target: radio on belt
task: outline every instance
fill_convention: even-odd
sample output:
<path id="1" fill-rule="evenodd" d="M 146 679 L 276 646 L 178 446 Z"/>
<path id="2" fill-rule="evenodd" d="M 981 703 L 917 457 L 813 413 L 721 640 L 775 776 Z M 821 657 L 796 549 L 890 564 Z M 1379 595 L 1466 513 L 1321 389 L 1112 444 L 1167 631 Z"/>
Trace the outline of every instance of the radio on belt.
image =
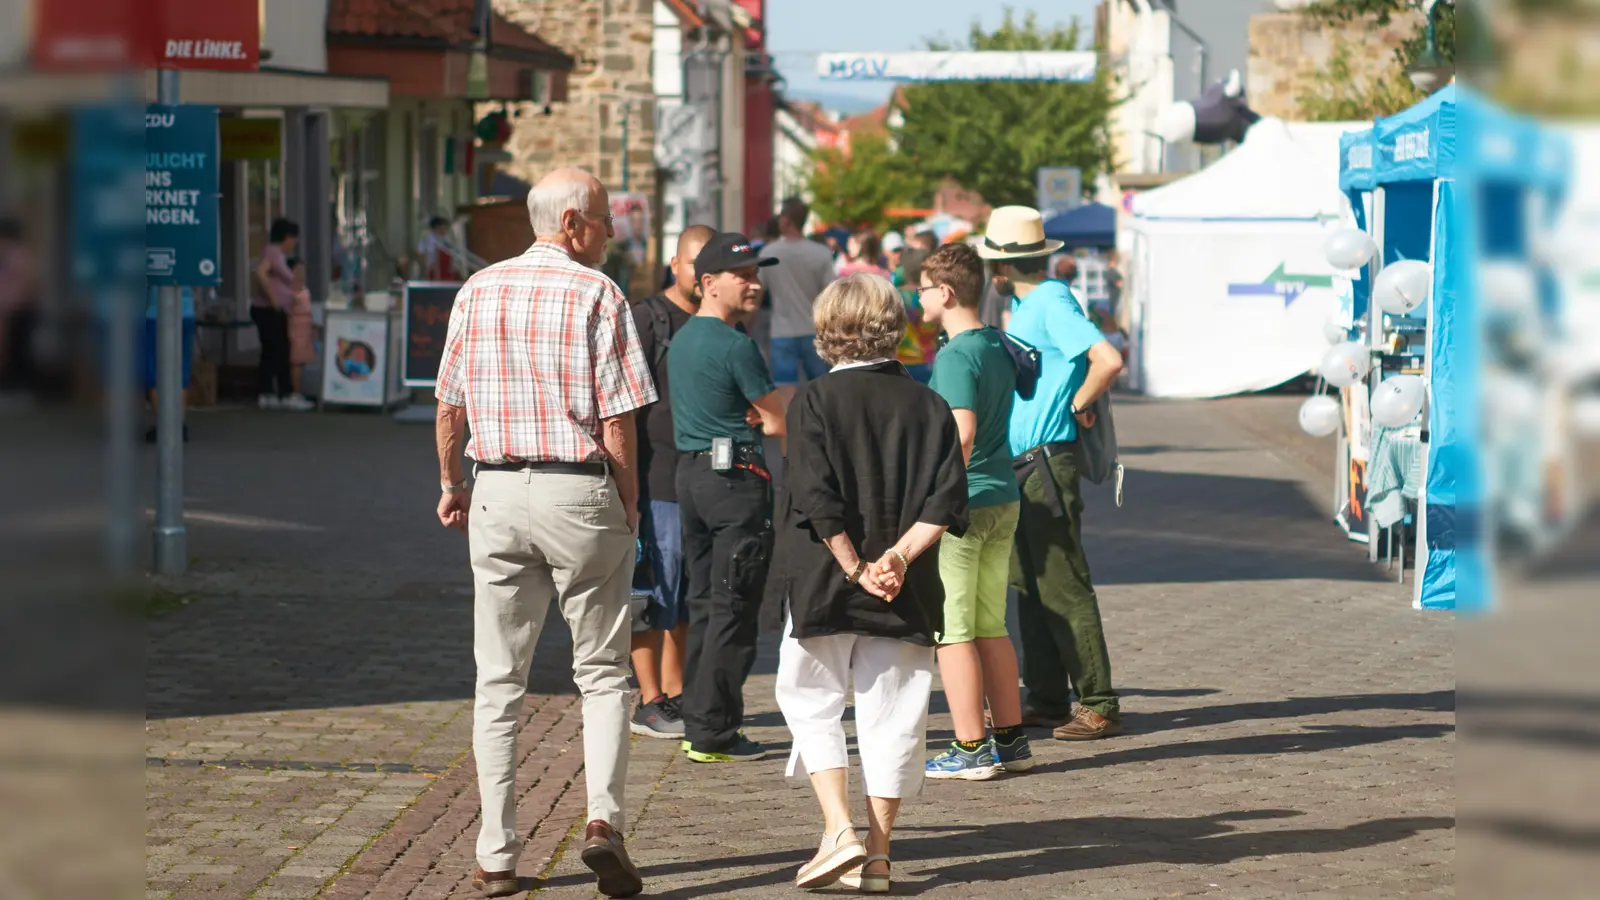
<path id="1" fill-rule="evenodd" d="M 733 468 L 733 439 L 726 437 L 720 437 L 712 439 L 712 470 L 717 471 L 726 471 Z"/>

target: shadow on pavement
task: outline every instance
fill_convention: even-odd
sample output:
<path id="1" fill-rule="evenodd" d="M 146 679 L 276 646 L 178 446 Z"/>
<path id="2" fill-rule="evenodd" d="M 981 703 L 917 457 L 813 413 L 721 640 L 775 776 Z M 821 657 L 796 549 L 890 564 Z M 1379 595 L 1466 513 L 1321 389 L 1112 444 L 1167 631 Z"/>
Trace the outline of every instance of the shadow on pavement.
<path id="1" fill-rule="evenodd" d="M 1182 818 L 1092 817 L 966 827 L 906 828 L 892 846 L 897 872 L 915 879 L 895 881 L 895 895 L 917 895 L 949 883 L 987 882 L 1153 863 L 1180 865 L 1219 865 L 1242 859 L 1306 853 L 1328 854 L 1401 841 L 1425 832 L 1453 828 L 1454 820 L 1441 817 L 1412 817 L 1379 819 L 1341 828 L 1238 831 L 1235 823 L 1290 818 L 1303 814 L 1295 810 L 1266 809 Z M 806 847 L 790 852 L 768 853 L 642 867 L 648 897 L 676 900 L 728 893 L 786 883 L 813 851 Z M 658 892 L 649 890 L 650 879 L 719 869 L 761 867 L 770 871 Z M 581 876 L 565 876 L 535 883 L 538 888 L 578 885 L 588 880 Z M 978 854 L 1006 854 L 1003 858 L 939 864 Z"/>
<path id="2" fill-rule="evenodd" d="M 1410 724 L 1390 726 L 1318 725 L 1303 731 L 1253 735 L 1202 741 L 1191 741 L 1100 752 L 1084 758 L 1064 760 L 1035 766 L 1034 772 L 1075 771 L 1105 768 L 1123 764 L 1218 756 L 1279 755 L 1294 753 L 1315 753 L 1408 739 L 1431 739 L 1452 733 L 1455 727 L 1450 724 Z"/>

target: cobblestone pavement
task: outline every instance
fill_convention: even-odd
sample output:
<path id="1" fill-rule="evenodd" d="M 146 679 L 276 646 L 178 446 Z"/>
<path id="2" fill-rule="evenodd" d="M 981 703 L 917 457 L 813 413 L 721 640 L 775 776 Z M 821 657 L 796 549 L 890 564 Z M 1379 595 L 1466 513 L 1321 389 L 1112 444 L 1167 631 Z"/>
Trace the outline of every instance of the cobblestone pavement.
<path id="1" fill-rule="evenodd" d="M 1125 508 L 1091 488 L 1086 534 L 1129 734 L 1094 744 L 1035 743 L 1036 772 L 983 784 L 932 783 L 904 811 L 894 847 L 896 894 L 1017 897 L 1390 897 L 1454 894 L 1454 686 L 1451 621 L 1409 609 L 1409 586 L 1398 586 L 1327 522 L 1331 456 L 1293 438 L 1295 397 L 1267 397 L 1206 403 L 1120 402 L 1117 421 L 1128 472 Z M 353 417 L 281 418 L 225 412 L 197 423 L 190 465 L 196 575 L 181 585 L 200 599 L 151 629 L 147 734 L 148 897 L 467 898 L 478 803 L 469 760 L 471 659 L 465 545 L 431 523 L 430 430 Z M 628 798 L 630 847 L 654 898 L 793 896 L 792 873 L 814 848 L 821 822 L 805 782 L 782 778 L 783 760 L 705 767 L 689 764 L 670 742 L 635 739 Z M 520 825 L 530 837 L 519 870 L 536 897 L 594 897 L 593 882 L 569 844 L 583 817 L 578 720 L 558 618 L 553 616 L 535 666 L 522 735 Z M 776 643 L 768 636 L 748 690 L 750 735 L 786 752 L 789 738 L 771 698 Z M 936 693 L 933 741 L 949 739 L 949 720 Z"/>

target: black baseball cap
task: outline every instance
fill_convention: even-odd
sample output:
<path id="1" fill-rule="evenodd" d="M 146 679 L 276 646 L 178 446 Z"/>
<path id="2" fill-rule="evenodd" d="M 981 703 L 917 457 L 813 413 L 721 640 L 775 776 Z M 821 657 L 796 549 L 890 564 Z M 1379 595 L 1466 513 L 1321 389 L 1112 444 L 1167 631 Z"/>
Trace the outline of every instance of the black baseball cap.
<path id="1" fill-rule="evenodd" d="M 708 274 L 713 274 L 751 266 L 772 266 L 780 261 L 774 257 L 762 258 L 752 243 L 745 235 L 731 232 L 722 232 L 710 239 L 695 258 L 695 275 L 697 280 Z"/>

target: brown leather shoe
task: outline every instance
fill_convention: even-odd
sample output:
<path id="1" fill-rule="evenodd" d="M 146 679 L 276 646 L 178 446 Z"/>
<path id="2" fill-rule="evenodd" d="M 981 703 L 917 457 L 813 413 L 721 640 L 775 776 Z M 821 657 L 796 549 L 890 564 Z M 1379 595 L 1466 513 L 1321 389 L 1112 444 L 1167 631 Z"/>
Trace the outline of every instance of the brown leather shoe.
<path id="1" fill-rule="evenodd" d="M 472 877 L 472 886 L 488 897 L 498 897 L 507 896 L 519 892 L 519 882 L 515 871 L 487 872 L 480 866 L 475 867 Z"/>
<path id="2" fill-rule="evenodd" d="M 1063 741 L 1081 741 L 1094 740 L 1118 735 L 1122 733 L 1122 728 L 1119 720 L 1106 718 L 1090 709 L 1080 706 L 1072 720 L 1053 730 L 1053 738 Z"/>
<path id="3" fill-rule="evenodd" d="M 581 859 L 597 876 L 599 890 L 608 897 L 619 898 L 637 896 L 643 889 L 642 879 L 637 869 L 628 857 L 622 836 L 608 823 L 597 818 L 587 824 Z"/>

